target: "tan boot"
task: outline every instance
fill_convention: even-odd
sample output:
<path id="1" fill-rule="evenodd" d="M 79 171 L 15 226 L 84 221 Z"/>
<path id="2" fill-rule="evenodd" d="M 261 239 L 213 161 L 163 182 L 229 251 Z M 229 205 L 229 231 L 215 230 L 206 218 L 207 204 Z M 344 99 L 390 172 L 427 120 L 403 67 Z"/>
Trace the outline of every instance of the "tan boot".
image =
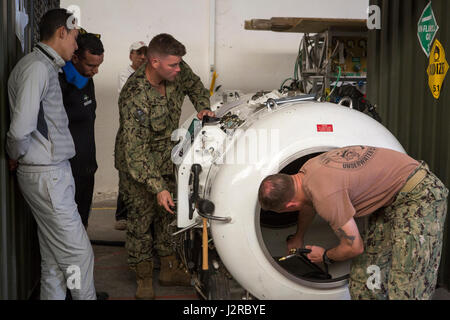
<path id="1" fill-rule="evenodd" d="M 152 280 L 153 266 L 152 262 L 145 261 L 138 264 L 135 269 L 136 273 L 137 283 L 136 299 L 145 300 L 152 300 L 155 298 L 153 289 Z"/>
<path id="2" fill-rule="evenodd" d="M 162 286 L 191 286 L 191 276 L 189 272 L 185 269 L 181 263 L 179 263 L 175 256 L 160 257 L 161 263 L 159 278 L 159 284 Z"/>

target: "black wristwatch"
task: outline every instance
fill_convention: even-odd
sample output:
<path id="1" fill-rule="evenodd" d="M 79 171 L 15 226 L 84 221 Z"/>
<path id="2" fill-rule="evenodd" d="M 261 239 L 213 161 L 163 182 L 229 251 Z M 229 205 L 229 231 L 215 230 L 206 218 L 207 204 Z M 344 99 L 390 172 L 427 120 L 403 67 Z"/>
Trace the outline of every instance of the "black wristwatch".
<path id="1" fill-rule="evenodd" d="M 335 261 L 331 259 L 327 256 L 327 251 L 329 250 L 325 250 L 324 254 L 323 255 L 323 262 L 328 265 L 330 265 L 335 262 Z"/>

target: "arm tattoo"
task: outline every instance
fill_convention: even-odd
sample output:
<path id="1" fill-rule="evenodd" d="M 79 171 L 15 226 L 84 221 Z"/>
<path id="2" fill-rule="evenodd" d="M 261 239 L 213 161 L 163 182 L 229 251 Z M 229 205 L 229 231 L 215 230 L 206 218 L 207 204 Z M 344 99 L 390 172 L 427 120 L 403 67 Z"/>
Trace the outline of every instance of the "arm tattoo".
<path id="1" fill-rule="evenodd" d="M 343 238 L 350 241 L 350 242 L 352 246 L 355 239 L 355 236 L 348 235 L 340 228 L 335 231 L 338 237 L 341 239 Z"/>

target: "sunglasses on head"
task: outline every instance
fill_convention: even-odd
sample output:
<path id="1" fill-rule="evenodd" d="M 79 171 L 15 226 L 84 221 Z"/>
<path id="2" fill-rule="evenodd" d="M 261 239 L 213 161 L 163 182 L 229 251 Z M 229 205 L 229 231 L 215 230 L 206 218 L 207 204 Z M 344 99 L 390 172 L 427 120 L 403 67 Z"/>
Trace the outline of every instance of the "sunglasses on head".
<path id="1" fill-rule="evenodd" d="M 82 35 L 88 34 L 90 32 L 88 32 L 84 29 L 83 28 L 79 28 L 79 34 Z M 90 33 L 94 36 L 99 39 L 101 39 L 101 35 L 100 34 L 96 34 Z"/>

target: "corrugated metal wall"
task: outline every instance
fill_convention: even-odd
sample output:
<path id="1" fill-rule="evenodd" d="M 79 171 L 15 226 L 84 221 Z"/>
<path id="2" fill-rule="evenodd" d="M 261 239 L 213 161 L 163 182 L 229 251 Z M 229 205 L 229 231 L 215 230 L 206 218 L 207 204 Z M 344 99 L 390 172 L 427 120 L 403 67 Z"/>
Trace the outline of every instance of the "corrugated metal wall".
<path id="1" fill-rule="evenodd" d="M 0 0 L 0 142 L 0 300 L 11 299 L 28 299 L 39 282 L 40 272 L 40 262 L 38 241 L 35 223 L 30 211 L 20 193 L 14 176 L 9 173 L 5 153 L 6 133 L 9 127 L 9 115 L 7 89 L 7 82 L 9 74 L 17 62 L 25 54 L 31 51 L 37 31 L 36 25 L 37 21 L 48 8 L 59 7 L 59 1 L 41 1 L 24 0 L 25 5 L 30 21 L 26 29 L 25 42 L 25 53 L 22 52 L 21 46 L 15 34 L 15 1 L 7 0 Z"/>
<path id="2" fill-rule="evenodd" d="M 377 104 L 385 125 L 393 132 L 408 152 L 413 157 L 427 161 L 434 172 L 449 186 L 450 182 L 450 150 L 449 146 L 450 130 L 450 79 L 445 80 L 439 101 L 434 99 L 428 87 L 428 77 L 426 73 L 428 59 L 420 47 L 417 36 L 417 22 L 428 0 L 371 0 L 370 3 L 381 7 L 382 29 L 369 32 L 368 99 Z M 14 178 L 8 172 L 4 149 L 6 134 L 9 124 L 6 84 L 9 73 L 22 55 L 19 42 L 15 36 L 14 24 L 15 14 L 14 1 L 1 0 L 0 9 L 0 299 L 28 299 L 39 278 L 39 267 L 38 244 L 35 224 L 28 209 L 17 188 Z M 432 0 L 432 7 L 440 28 L 436 36 L 445 48 L 448 62 L 450 59 L 450 24 L 449 20 L 450 4 L 448 0 Z M 59 1 L 39 1 L 25 0 L 30 19 L 26 37 L 26 52 L 30 51 L 35 35 L 37 19 L 49 8 L 59 6 Z M 450 287 L 450 242 L 447 219 L 446 236 L 439 283 Z"/>
<path id="3" fill-rule="evenodd" d="M 446 76 L 439 99 L 433 97 L 429 88 L 427 70 L 429 60 L 421 48 L 417 35 L 419 19 L 429 0 L 371 0 L 370 5 L 378 5 L 381 9 L 381 30 L 369 30 L 368 98 L 372 103 L 376 103 L 384 124 L 397 138 L 411 156 L 415 158 L 424 160 L 429 164 L 431 169 L 448 187 L 450 182 L 450 71 Z M 439 28 L 435 39 L 439 40 L 445 49 L 447 61 L 450 61 L 450 0 L 432 0 L 432 7 Z M 450 288 L 450 253 L 449 220 L 447 216 L 446 232 L 445 236 L 439 283 Z"/>

